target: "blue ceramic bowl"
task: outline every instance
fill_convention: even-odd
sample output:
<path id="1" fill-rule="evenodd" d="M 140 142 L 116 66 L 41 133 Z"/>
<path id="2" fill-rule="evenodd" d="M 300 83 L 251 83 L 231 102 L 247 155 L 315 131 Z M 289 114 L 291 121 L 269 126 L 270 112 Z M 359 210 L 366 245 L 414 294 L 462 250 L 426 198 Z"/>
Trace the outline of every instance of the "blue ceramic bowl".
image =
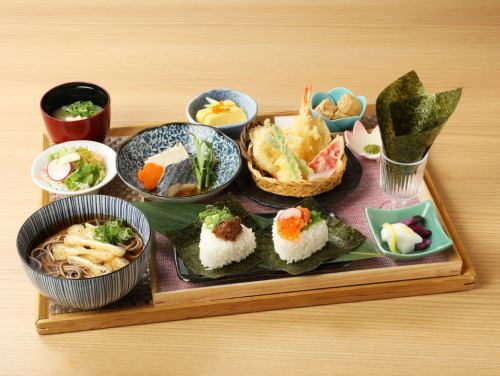
<path id="1" fill-rule="evenodd" d="M 440 223 L 433 204 L 430 200 L 427 200 L 412 206 L 404 208 L 390 210 L 386 210 L 371 208 L 366 208 L 365 213 L 371 230 L 375 238 L 379 251 L 386 256 L 398 260 L 413 260 L 422 258 L 442 251 L 448 248 L 452 245 L 452 241 L 448 237 Z M 388 244 L 382 241 L 380 235 L 383 223 L 393 223 L 400 222 L 415 215 L 419 215 L 425 218 L 425 227 L 433 232 L 430 238 L 432 243 L 428 249 L 421 251 L 415 251 L 408 254 L 396 253 L 392 253 L 389 249 Z"/>
<path id="2" fill-rule="evenodd" d="M 124 183 L 144 197 L 154 201 L 177 202 L 196 202 L 211 197 L 229 186 L 238 175 L 242 167 L 242 161 L 239 148 L 235 141 L 213 127 L 198 124 L 180 123 L 170 123 L 156 127 L 148 128 L 140 132 L 122 144 L 118 151 L 116 160 L 117 172 Z M 212 143 L 215 157 L 218 161 L 215 169 L 216 179 L 210 190 L 196 195 L 184 197 L 165 197 L 145 190 L 137 178 L 137 174 L 144 164 L 145 159 L 174 146 L 177 142 L 181 142 L 191 156 L 195 154 L 193 141 L 191 133 L 201 139 Z"/>
<path id="3" fill-rule="evenodd" d="M 333 120 L 330 120 L 322 116 L 321 115 L 321 119 L 326 123 L 329 128 L 331 132 L 338 132 L 352 129 L 356 121 L 360 119 L 364 115 L 366 108 L 366 98 L 363 96 L 355 96 L 360 101 L 362 105 L 362 109 L 360 114 L 356 116 L 347 117 Z M 336 105 L 340 99 L 344 94 L 348 93 L 354 95 L 351 91 L 343 87 L 338 87 L 333 89 L 326 93 L 324 92 L 315 92 L 312 96 L 311 101 L 311 105 L 313 114 L 318 114 L 314 109 L 321 101 L 327 98 L 331 99 Z"/>
<path id="4" fill-rule="evenodd" d="M 97 195 L 82 195 L 61 199 L 49 204 L 32 214 L 21 227 L 17 237 L 17 249 L 25 271 L 33 285 L 44 295 L 61 305 L 82 309 L 95 309 L 117 301 L 131 291 L 140 280 L 148 268 L 151 252 L 151 231 L 149 223 L 143 213 L 133 205 L 121 199 L 109 196 Z M 136 230 L 141 236 L 146 246 L 140 256 L 123 268 L 109 274 L 97 277 L 84 279 L 65 279 L 54 277 L 34 269 L 28 262 L 29 255 L 35 247 L 50 236 L 71 225 L 97 218 L 112 217 L 122 219 Z"/>
<path id="5" fill-rule="evenodd" d="M 196 117 L 197 112 L 202 109 L 207 104 L 206 97 L 208 97 L 218 101 L 227 100 L 231 100 L 247 114 L 247 120 L 239 124 L 223 125 L 215 127 L 234 139 L 239 137 L 244 126 L 253 122 L 257 114 L 258 107 L 256 101 L 248 95 L 231 89 L 212 89 L 199 95 L 190 101 L 186 108 L 186 115 L 190 123 L 197 124 Z"/>

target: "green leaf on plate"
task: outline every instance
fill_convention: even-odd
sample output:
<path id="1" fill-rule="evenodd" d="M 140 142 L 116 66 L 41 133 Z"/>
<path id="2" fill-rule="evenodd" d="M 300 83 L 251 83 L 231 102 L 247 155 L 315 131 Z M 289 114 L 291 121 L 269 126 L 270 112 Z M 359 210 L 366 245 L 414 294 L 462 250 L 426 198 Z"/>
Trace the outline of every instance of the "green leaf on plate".
<path id="1" fill-rule="evenodd" d="M 314 199 L 308 198 L 300 202 L 301 206 L 317 211 L 321 211 L 329 229 L 329 241 L 325 247 L 307 259 L 296 263 L 288 264 L 281 260 L 275 251 L 271 231 L 272 219 L 248 213 L 233 194 L 229 193 L 213 204 L 219 208 L 227 207 L 233 215 L 240 217 L 243 224 L 254 229 L 257 239 L 257 247 L 255 252 L 244 260 L 213 270 L 205 270 L 199 258 L 199 243 L 201 228 L 201 224 L 198 220 L 198 214 L 207 208 L 202 204 L 179 204 L 148 202 L 133 203 L 146 215 L 153 230 L 166 234 L 173 244 L 184 263 L 193 273 L 214 278 L 251 271 L 258 267 L 275 270 L 284 270 L 291 274 L 299 274 L 316 269 L 322 263 L 344 262 L 379 256 L 373 246 L 359 231 L 338 219 L 328 215 Z"/>
<path id="2" fill-rule="evenodd" d="M 281 260 L 279 256 L 275 251 L 271 230 L 267 229 L 261 230 L 256 234 L 258 246 L 256 251 L 267 267 L 274 270 L 282 270 L 292 275 L 302 274 L 316 269 L 318 266 L 327 261 L 336 260 L 340 257 L 347 254 L 362 244 L 366 239 L 364 235 L 352 227 L 333 217 L 325 218 L 328 229 L 329 239 L 325 246 L 306 259 L 291 263 Z M 303 202 L 301 206 L 306 207 Z"/>
<path id="3" fill-rule="evenodd" d="M 175 247 L 178 254 L 184 263 L 193 273 L 213 278 L 219 278 L 225 276 L 247 272 L 253 270 L 258 267 L 261 261 L 256 252 L 253 253 L 243 260 L 231 263 L 221 268 L 210 270 L 205 269 L 200 260 L 199 253 L 199 246 L 201 227 L 196 222 L 180 230 L 165 233 Z"/>
<path id="4" fill-rule="evenodd" d="M 198 214 L 206 208 L 206 206 L 202 204 L 186 204 L 158 202 L 151 202 L 134 202 L 133 204 L 145 215 L 149 222 L 152 229 L 155 231 L 163 233 L 181 229 L 191 224 L 198 218 Z"/>
<path id="5" fill-rule="evenodd" d="M 268 227 L 272 225 L 273 221 L 273 219 L 260 216 L 261 215 L 252 214 L 252 218 L 256 221 L 260 229 L 263 229 Z"/>
<path id="6" fill-rule="evenodd" d="M 369 240 L 365 240 L 361 245 L 349 252 L 335 259 L 330 260 L 323 262 L 326 263 L 349 262 L 354 261 L 372 258 L 380 257 L 380 255 L 376 249 L 373 245 Z"/>

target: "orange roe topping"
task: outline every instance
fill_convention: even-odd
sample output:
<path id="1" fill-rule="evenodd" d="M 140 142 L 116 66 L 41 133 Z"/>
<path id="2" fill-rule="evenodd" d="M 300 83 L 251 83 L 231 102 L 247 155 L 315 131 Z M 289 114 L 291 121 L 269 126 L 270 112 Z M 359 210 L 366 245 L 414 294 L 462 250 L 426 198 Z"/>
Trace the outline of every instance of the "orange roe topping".
<path id="1" fill-rule="evenodd" d="M 310 220 L 310 211 L 306 208 L 299 207 L 297 207 L 301 212 L 301 217 L 293 216 L 283 219 L 278 219 L 277 224 L 277 230 L 279 235 L 284 239 L 291 241 L 297 240 L 300 236 L 300 232 L 303 228 L 309 224 Z"/>
<path id="2" fill-rule="evenodd" d="M 212 108 L 212 112 L 216 114 L 226 112 L 230 111 L 229 110 L 228 108 L 224 107 L 224 102 L 222 101 L 221 100 L 218 104 L 213 106 Z"/>
<path id="3" fill-rule="evenodd" d="M 154 163 L 146 163 L 143 169 L 138 172 L 138 179 L 143 185 L 145 189 L 150 190 L 154 190 L 157 186 L 160 179 L 163 173 L 163 167 Z"/>
<path id="4" fill-rule="evenodd" d="M 300 231 L 303 227 L 303 220 L 298 217 L 289 217 L 289 218 L 278 220 L 277 225 L 277 230 L 279 235 L 284 239 L 291 241 L 297 240 L 300 236 Z"/>

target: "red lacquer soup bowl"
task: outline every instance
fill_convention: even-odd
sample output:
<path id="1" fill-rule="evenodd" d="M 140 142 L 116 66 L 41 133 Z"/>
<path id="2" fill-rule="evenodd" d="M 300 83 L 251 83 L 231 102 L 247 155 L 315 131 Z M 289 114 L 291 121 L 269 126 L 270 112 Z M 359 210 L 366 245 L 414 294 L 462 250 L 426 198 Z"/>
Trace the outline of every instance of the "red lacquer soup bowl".
<path id="1" fill-rule="evenodd" d="M 41 100 L 40 105 L 44 121 L 50 138 L 56 143 L 77 140 L 90 140 L 99 142 L 103 142 L 110 128 L 110 96 L 106 90 L 92 83 L 80 82 L 70 82 L 54 87 L 44 94 Z M 55 111 L 63 106 L 71 104 L 78 101 L 90 101 L 104 110 L 90 117 L 79 120 L 68 121 L 59 119 L 53 116 Z"/>

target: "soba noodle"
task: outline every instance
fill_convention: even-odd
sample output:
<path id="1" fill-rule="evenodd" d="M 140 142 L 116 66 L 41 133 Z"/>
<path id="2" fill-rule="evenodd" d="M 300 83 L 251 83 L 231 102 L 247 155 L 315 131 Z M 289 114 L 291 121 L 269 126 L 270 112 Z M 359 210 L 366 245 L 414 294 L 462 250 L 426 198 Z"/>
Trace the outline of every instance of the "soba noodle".
<path id="1" fill-rule="evenodd" d="M 30 264 L 34 269 L 59 278 L 73 279 L 90 278 L 97 276 L 87 268 L 80 265 L 76 265 L 67 260 L 58 260 L 54 257 L 53 250 L 56 245 L 63 245 L 69 228 L 67 228 L 62 231 L 50 237 L 43 242 L 31 251 L 29 258 Z M 117 244 L 125 250 L 124 258 L 130 262 L 137 258 L 143 250 L 144 246 L 142 238 L 138 235 L 136 231 L 132 230 L 134 236 L 130 241 L 125 244 Z M 96 225 L 98 220 L 81 223 L 86 224 Z"/>

